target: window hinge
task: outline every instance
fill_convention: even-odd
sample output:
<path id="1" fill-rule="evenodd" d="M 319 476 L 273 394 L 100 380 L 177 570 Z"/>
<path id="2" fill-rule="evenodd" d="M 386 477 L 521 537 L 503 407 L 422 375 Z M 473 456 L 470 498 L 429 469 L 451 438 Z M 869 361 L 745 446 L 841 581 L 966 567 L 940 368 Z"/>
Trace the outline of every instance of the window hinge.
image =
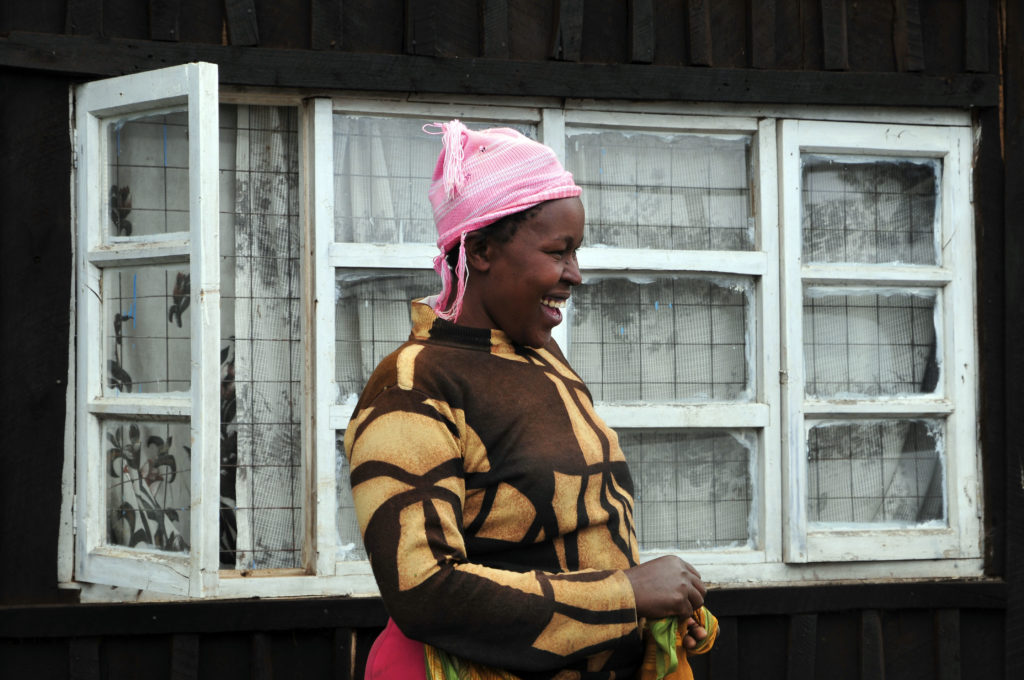
<path id="1" fill-rule="evenodd" d="M 788 373 L 784 370 L 779 370 L 779 378 L 780 384 L 784 385 L 788 383 Z"/>
<path id="2" fill-rule="evenodd" d="M 74 494 L 72 498 L 71 511 L 71 522 L 72 536 L 77 536 L 77 530 L 78 524 L 77 519 L 78 511 L 77 498 L 77 494 Z"/>

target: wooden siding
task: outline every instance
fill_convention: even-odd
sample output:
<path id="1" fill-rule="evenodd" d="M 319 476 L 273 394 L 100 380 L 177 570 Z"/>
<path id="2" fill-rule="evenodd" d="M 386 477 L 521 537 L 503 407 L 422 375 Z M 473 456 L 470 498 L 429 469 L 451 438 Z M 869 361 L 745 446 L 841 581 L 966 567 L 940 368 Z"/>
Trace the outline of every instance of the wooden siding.
<path id="1" fill-rule="evenodd" d="M 5 322 L 0 339 L 0 462 L 0 604 L 0 677 L 113 678 L 145 676 L 179 678 L 358 677 L 385 614 L 379 600 L 299 600 L 82 606 L 55 585 L 68 368 L 71 225 L 68 87 L 76 82 L 201 59 L 219 63 L 223 83 L 248 86 L 494 95 L 867 106 L 954 107 L 973 109 L 979 134 L 973 186 L 978 253 L 982 433 L 988 582 L 802 586 L 718 590 L 709 601 L 721 618 L 724 635 L 713 653 L 695 663 L 697 678 L 1017 678 L 1024 667 L 1024 513 L 1019 440 L 1024 439 L 1024 354 L 1015 347 L 1024 331 L 1024 223 L 1024 45 L 1017 39 L 1000 46 L 1000 27 L 1011 37 L 1024 31 L 1024 9 L 1019 1 L 929 0 L 227 0 L 40 0 L 6 3 L 0 12 L 0 195 L 4 217 L 0 229 L 0 310 Z"/>
<path id="2" fill-rule="evenodd" d="M 299 600 L 31 607 L 0 607 L 0 669 L 7 677 L 110 678 L 144 677 L 158 679 L 311 677 L 360 678 L 371 643 L 387 618 L 379 600 Z M 719 644 L 708 656 L 693 659 L 695 678 L 725 680 L 760 677 L 853 679 L 898 678 L 959 678 L 963 668 L 976 677 L 1001 678 L 1004 585 L 977 582 L 956 584 L 903 584 L 772 588 L 767 590 L 727 589 L 710 592 L 709 601 L 718 614 L 722 631 Z"/>

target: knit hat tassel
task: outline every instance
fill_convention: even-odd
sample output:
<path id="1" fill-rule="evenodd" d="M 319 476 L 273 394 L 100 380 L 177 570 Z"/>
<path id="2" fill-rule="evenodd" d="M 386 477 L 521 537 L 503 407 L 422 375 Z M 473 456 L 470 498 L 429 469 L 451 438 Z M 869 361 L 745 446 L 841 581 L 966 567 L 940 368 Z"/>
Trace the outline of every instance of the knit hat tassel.
<path id="1" fill-rule="evenodd" d="M 465 247 L 466 233 L 462 233 L 460 239 L 458 257 L 455 275 L 456 281 L 452 282 L 452 274 L 444 254 L 440 254 L 434 258 L 434 269 L 442 277 L 442 289 L 437 299 L 435 312 L 438 317 L 450 321 L 456 322 L 461 312 L 468 279 L 468 271 L 466 251 Z M 456 298 L 450 303 L 453 292 Z"/>
<path id="2" fill-rule="evenodd" d="M 442 141 L 444 152 L 443 182 L 446 198 L 450 200 L 463 188 L 466 178 L 464 167 L 464 156 L 463 137 L 467 130 L 464 124 L 456 119 L 448 123 L 442 123 L 443 134 Z"/>

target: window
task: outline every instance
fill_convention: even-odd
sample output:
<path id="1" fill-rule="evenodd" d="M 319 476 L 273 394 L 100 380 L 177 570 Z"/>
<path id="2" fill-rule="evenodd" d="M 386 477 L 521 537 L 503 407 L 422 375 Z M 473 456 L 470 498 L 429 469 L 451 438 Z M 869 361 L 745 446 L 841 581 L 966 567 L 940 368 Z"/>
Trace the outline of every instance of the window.
<path id="1" fill-rule="evenodd" d="M 61 549 L 87 599 L 99 584 L 124 587 L 121 598 L 143 593 L 216 597 L 361 593 L 375 590 L 352 510 L 341 440 L 360 389 L 378 361 L 407 337 L 410 300 L 437 292 L 433 222 L 426 192 L 440 142 L 420 131 L 425 122 L 459 117 L 471 127 L 511 126 L 554 147 L 583 189 L 588 235 L 579 256 L 585 278 L 555 336 L 593 393 L 599 412 L 617 430 L 636 482 L 636 524 L 643 554 L 679 552 L 717 582 L 978 574 L 981 567 L 975 359 L 973 225 L 969 196 L 972 131 L 966 114 L 700 108 L 602 103 L 398 101 L 218 92 L 215 66 L 195 64 L 84 85 L 76 90 L 77 375 L 73 541 Z"/>

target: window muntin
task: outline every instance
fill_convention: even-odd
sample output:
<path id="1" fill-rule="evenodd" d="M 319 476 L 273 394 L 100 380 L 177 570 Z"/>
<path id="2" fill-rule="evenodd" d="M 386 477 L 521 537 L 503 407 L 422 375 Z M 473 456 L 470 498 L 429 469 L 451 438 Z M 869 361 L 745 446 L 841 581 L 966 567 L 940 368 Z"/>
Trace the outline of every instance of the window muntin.
<path id="1" fill-rule="evenodd" d="M 597 407 L 624 440 L 627 456 L 647 455 L 654 460 L 675 445 L 677 458 L 730 447 L 743 461 L 712 456 L 734 479 L 745 465 L 745 478 L 721 489 L 694 470 L 692 480 L 676 475 L 676 483 L 700 489 L 706 503 L 731 508 L 714 516 L 726 518 L 723 526 L 716 519 L 714 539 L 701 541 L 708 517 L 692 518 L 687 512 L 673 514 L 663 525 L 650 519 L 659 515 L 640 504 L 655 499 L 663 507 L 690 501 L 678 491 L 674 499 L 656 474 L 647 490 L 638 484 L 638 517 L 644 551 L 683 550 L 687 558 L 699 564 L 716 564 L 716 579 L 750 578 L 749 568 L 770 575 L 768 580 L 799 578 L 800 568 L 772 568 L 785 560 L 834 559 L 832 549 L 821 543 L 844 542 L 845 554 L 864 547 L 863 554 L 877 554 L 880 532 L 885 532 L 894 520 L 894 513 L 863 520 L 866 514 L 837 510 L 840 505 L 821 506 L 821 487 L 807 490 L 808 471 L 801 472 L 781 456 L 780 442 L 807 441 L 809 433 L 853 423 L 893 421 L 906 428 L 908 423 L 926 423 L 925 433 L 937 432 L 933 448 L 923 447 L 915 454 L 931 472 L 938 471 L 941 480 L 960 479 L 970 487 L 976 471 L 969 460 L 960 460 L 949 451 L 969 451 L 968 459 L 975 454 L 969 418 L 948 417 L 952 412 L 964 410 L 962 395 L 952 394 L 949 386 L 960 375 L 940 375 L 934 389 L 914 392 L 904 384 L 916 385 L 920 361 L 898 364 L 887 381 L 883 370 L 873 389 L 856 392 L 846 411 L 836 407 L 837 397 L 846 398 L 849 385 L 835 388 L 843 380 L 831 380 L 827 390 L 805 392 L 802 343 L 783 342 L 787 355 L 799 361 L 799 371 L 789 361 L 781 367 L 790 384 L 803 392 L 800 401 L 786 391 L 791 404 L 799 404 L 803 436 L 781 438 L 775 421 L 781 401 L 772 382 L 780 345 L 778 316 L 773 310 L 779 298 L 775 262 L 780 252 L 775 244 L 775 198 L 784 199 L 784 215 L 795 205 L 803 205 L 803 195 L 793 201 L 775 183 L 775 121 L 667 116 L 596 115 L 589 111 L 483 107 L 468 116 L 466 107 L 318 100 L 307 106 L 289 108 L 293 119 L 281 140 L 294 151 L 285 169 L 265 172 L 288 186 L 285 209 L 266 211 L 278 221 L 274 236 L 298 235 L 313 245 L 312 235 L 334 226 L 334 237 L 316 239 L 315 247 L 276 258 L 291 286 L 280 284 L 267 304 L 286 304 L 273 316 L 293 319 L 287 334 L 269 338 L 289 345 L 289 367 L 317 365 L 315 410 L 305 408 L 310 404 L 304 381 L 309 374 L 297 370 L 298 382 L 288 378 L 289 394 L 276 400 L 278 413 L 289 412 L 281 422 L 290 439 L 287 481 L 277 486 L 288 500 L 283 516 L 272 523 L 289 529 L 296 541 L 286 551 L 292 555 L 292 562 L 273 562 L 268 553 L 260 557 L 258 530 L 244 542 L 240 525 L 258 526 L 254 518 L 242 519 L 246 508 L 221 505 L 220 567 L 246 574 L 246 570 L 299 565 L 300 570 L 273 572 L 281 575 L 261 587 L 261 593 L 305 594 L 325 587 L 304 579 L 338 578 L 332 592 L 367 592 L 373 589 L 348 498 L 345 464 L 336 439 L 343 431 L 359 383 L 393 342 L 395 347 L 405 334 L 399 327 L 407 324 L 408 300 L 433 291 L 434 274 L 429 269 L 434 234 L 421 234 L 425 223 L 433 232 L 426 200 L 409 204 L 400 217 L 383 212 L 384 222 L 369 222 L 373 211 L 339 210 L 334 203 L 343 192 L 396 199 L 411 183 L 422 182 L 421 198 L 436 157 L 435 142 L 418 129 L 427 121 L 458 117 L 470 120 L 470 126 L 513 125 L 571 154 L 575 137 L 592 157 L 604 139 L 628 146 L 634 138 L 645 154 L 659 158 L 656 147 L 666 137 L 680 141 L 692 154 L 699 139 L 722 141 L 733 147 L 725 156 L 728 160 L 715 160 L 714 153 L 701 172 L 704 184 L 686 189 L 706 192 L 703 213 L 687 209 L 677 221 L 670 202 L 667 221 L 659 193 L 656 162 L 637 167 L 634 163 L 636 194 L 644 199 L 631 198 L 621 187 L 630 184 L 628 177 L 603 185 L 600 178 L 587 185 L 588 200 L 598 199 L 597 209 L 609 217 L 606 234 L 597 246 L 588 232 L 588 245 L 580 253 L 589 281 L 626 280 L 635 290 L 651 290 L 652 282 L 698 279 L 725 284 L 734 293 L 742 288 L 742 318 L 730 311 L 719 325 L 731 333 L 742 332 L 742 364 L 733 359 L 715 368 L 742 366 L 744 388 L 740 393 L 731 386 L 708 399 L 708 391 L 679 392 L 674 384 L 670 395 L 664 385 L 647 392 L 642 385 L 640 398 L 606 397 Z M 881 144 L 864 144 L 856 133 L 852 150 L 822 143 L 810 146 L 800 158 L 810 161 L 797 167 L 800 174 L 817 159 L 852 168 L 863 185 L 862 166 L 870 167 L 880 187 L 880 177 L 895 173 L 901 182 L 924 167 L 935 179 L 915 201 L 903 204 L 878 189 L 855 193 L 851 204 L 862 207 L 874 203 L 874 213 L 884 217 L 865 227 L 862 218 L 829 229 L 844 233 L 842 246 L 806 254 L 800 284 L 784 293 L 792 313 L 793 302 L 869 294 L 880 298 L 909 297 L 899 314 L 930 322 L 937 354 L 933 367 L 950 366 L 951 357 L 962 355 L 971 358 L 972 345 L 961 338 L 950 341 L 950 301 L 969 308 L 971 296 L 950 285 L 955 267 L 947 241 L 951 194 L 963 196 L 965 177 L 954 170 L 944 149 L 914 149 L 907 153 L 879 150 Z M 389 123 L 376 129 L 387 129 L 392 121 L 405 131 L 389 142 L 385 136 L 366 145 L 386 150 L 375 155 L 397 169 L 418 153 L 406 149 L 414 139 L 431 148 L 419 154 L 427 159 L 424 178 L 400 175 L 393 182 L 377 170 L 362 171 L 349 160 L 349 170 L 339 173 L 334 159 L 341 147 L 336 126 L 343 119 L 371 118 Z M 923 536 L 937 532 L 956 535 L 960 544 L 946 553 L 969 557 L 977 552 L 976 500 L 957 503 L 935 495 L 931 486 L 917 494 L 934 508 L 938 497 L 943 509 L 939 520 L 925 512 L 929 519 L 905 525 Z M 157 255 L 123 261 L 105 251 L 91 256 L 103 269 L 183 263 L 187 253 L 175 240 L 174 232 L 127 236 L 107 234 L 116 249 L 140 239 L 154 240 Z M 230 176 L 243 155 L 235 146 L 243 135 L 241 123 L 227 123 L 221 133 L 221 202 L 235 202 L 235 180 Z M 226 298 L 236 298 L 235 234 L 229 227 L 238 219 L 234 210 L 224 208 L 221 221 L 221 274 Z M 191 424 L 188 402 L 163 399 L 165 416 L 148 420 L 143 411 L 129 407 L 129 416 L 103 416 L 102 422 Z M 318 300 L 334 298 L 337 304 L 315 307 L 316 339 L 306 333 L 304 318 L 296 332 L 293 311 L 310 309 L 303 287 L 309 280 L 302 267 L 315 268 L 316 290 Z M 221 333 L 221 388 L 237 391 L 238 345 L 231 341 L 231 331 Z M 653 318 L 627 312 L 631 323 L 638 323 L 637 344 L 657 348 L 668 327 Z M 887 215 L 913 214 L 905 229 L 894 229 L 895 239 L 912 244 L 893 260 L 887 259 Z M 205 591 L 225 595 L 252 593 L 252 579 L 227 579 L 224 571 L 215 591 L 208 583 Z M 359 272 L 368 270 L 383 280 L 405 278 L 420 282 L 393 289 L 369 284 L 356 292 Z M 349 319 L 357 313 L 359 294 L 373 299 L 373 319 L 357 332 Z M 855 487 L 860 494 L 847 494 L 851 504 L 884 496 L 885 488 Z M 791 517 L 782 492 L 804 498 L 803 517 Z M 573 352 L 573 309 L 560 331 L 566 352 Z M 807 205 L 827 209 L 834 196 L 820 190 L 807 198 Z M 899 342 L 875 341 L 876 349 L 870 351 L 902 357 Z M 850 452 L 850 475 L 864 475 L 859 457 L 866 452 L 854 449 Z M 930 555 L 919 544 L 904 552 L 885 553 L 897 559 Z M 251 148 L 254 174 L 267 171 L 261 164 L 262 148 Z M 259 221 L 265 206 L 249 197 L 253 221 Z M 238 431 L 229 417 L 221 421 L 222 438 Z M 306 512 L 314 498 L 309 479 L 315 473 L 316 518 Z M 233 307 L 221 316 L 225 329 L 239 316 Z M 791 538 L 800 534 L 808 547 L 793 551 Z M 783 244 L 783 262 L 796 262 L 790 245 Z M 630 438 L 641 432 L 654 445 L 640 446 Z M 842 351 L 860 343 L 860 335 L 847 336 Z M 321 425 L 314 434 L 303 431 L 313 416 Z M 310 204 L 299 203 L 303 181 L 309 189 Z M 175 592 L 160 578 L 151 581 L 153 588 Z M 683 191 L 683 205 L 698 206 L 700 201 Z M 871 329 L 862 319 L 844 320 L 860 330 Z M 816 516 L 808 511 L 812 499 L 825 510 Z M 264 243 L 276 251 L 290 247 L 269 239 Z M 236 544 L 223 542 L 232 527 L 237 531 Z M 745 189 L 732 185 L 743 167 Z M 565 163 L 582 184 L 586 174 Z M 805 487 L 792 486 L 780 466 Z M 221 118 L 230 119 L 232 107 L 221 107 Z M 619 161 L 629 156 L 628 149 L 614 152 Z M 885 398 L 884 409 L 872 405 L 872 399 Z M 856 124 L 838 124 L 844 130 L 859 131 Z M 276 510 L 278 502 L 251 507 Z M 782 319 L 784 331 L 794 317 L 793 313 Z M 307 573 L 317 577 L 286 577 L 284 574 Z M 930 245 L 942 255 L 924 256 Z M 849 194 L 851 181 L 837 182 Z M 910 366 L 910 381 L 898 377 Z M 786 337 L 804 338 L 803 333 L 786 332 Z M 730 171 L 716 175 L 715 163 Z M 310 453 L 309 441 L 316 440 L 316 453 Z M 238 464 L 226 458 L 223 470 Z M 301 213 L 308 209 L 309 220 L 304 225 Z M 892 494 L 889 505 L 905 497 Z M 99 210 L 111 216 L 109 203 Z M 872 233 L 867 247 L 862 233 Z M 883 322 L 875 329 L 880 334 L 887 327 Z M 106 405 L 89 407 L 98 414 Z M 254 113 L 260 107 L 238 107 Z M 832 140 L 844 137 L 833 129 Z M 695 442 L 720 441 L 714 446 Z M 185 310 L 186 319 L 198 310 Z M 822 574 L 830 573 L 822 565 L 817 567 Z M 302 253 L 312 252 L 311 262 Z"/>

